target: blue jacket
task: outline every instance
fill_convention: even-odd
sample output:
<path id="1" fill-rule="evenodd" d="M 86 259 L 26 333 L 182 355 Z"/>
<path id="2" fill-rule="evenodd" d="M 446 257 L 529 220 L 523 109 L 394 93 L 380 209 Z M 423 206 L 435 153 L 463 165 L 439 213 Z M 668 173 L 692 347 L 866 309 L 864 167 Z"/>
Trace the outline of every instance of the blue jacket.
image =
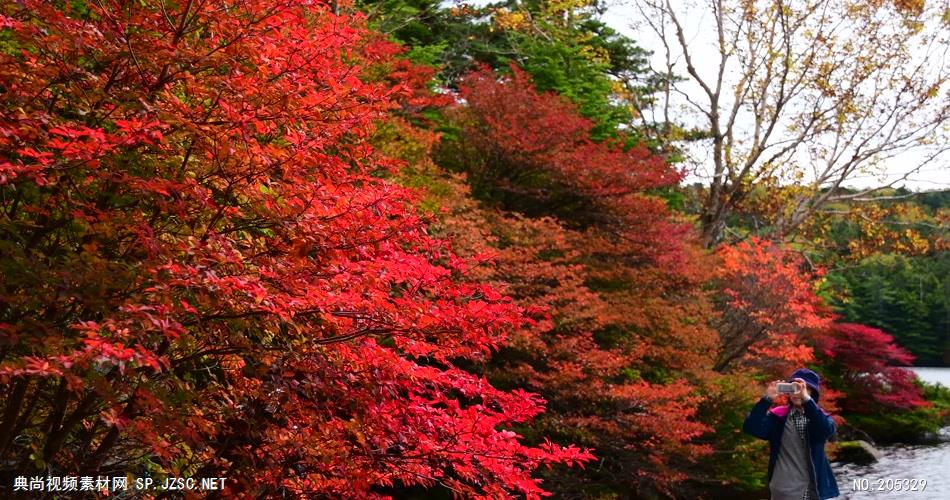
<path id="1" fill-rule="evenodd" d="M 839 496 L 839 489 L 828 459 L 825 453 L 825 443 L 836 433 L 836 425 L 831 417 L 818 407 L 814 399 L 810 399 L 803 404 L 808 421 L 806 434 L 813 470 L 813 477 L 819 497 L 822 500 Z M 771 450 L 768 471 L 768 479 L 770 482 L 781 445 L 786 419 L 790 410 L 790 406 L 782 406 L 770 409 L 772 401 L 764 396 L 753 408 L 743 424 L 743 431 L 756 437 L 770 441 Z"/>

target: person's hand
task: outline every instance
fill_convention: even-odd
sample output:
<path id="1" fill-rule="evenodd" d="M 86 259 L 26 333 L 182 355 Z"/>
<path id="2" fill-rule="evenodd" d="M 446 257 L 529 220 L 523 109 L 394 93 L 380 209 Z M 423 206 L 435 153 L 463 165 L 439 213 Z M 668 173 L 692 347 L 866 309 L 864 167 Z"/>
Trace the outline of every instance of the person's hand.
<path id="1" fill-rule="evenodd" d="M 810 397 L 809 391 L 808 387 L 804 381 L 800 379 L 796 379 L 791 382 L 796 385 L 796 390 L 793 395 L 801 397 L 803 401 L 807 401 Z"/>
<path id="2" fill-rule="evenodd" d="M 764 396 L 774 400 L 778 397 L 778 393 L 777 384 L 781 382 L 780 380 L 776 380 L 769 383 L 766 389 Z"/>

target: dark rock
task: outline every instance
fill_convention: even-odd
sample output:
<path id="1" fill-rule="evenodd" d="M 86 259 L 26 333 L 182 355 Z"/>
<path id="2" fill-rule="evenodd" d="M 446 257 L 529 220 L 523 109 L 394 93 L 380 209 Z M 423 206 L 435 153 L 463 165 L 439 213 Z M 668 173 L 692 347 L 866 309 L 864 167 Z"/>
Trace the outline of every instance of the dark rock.
<path id="1" fill-rule="evenodd" d="M 860 440 L 854 441 L 845 441 L 838 443 L 834 455 L 834 461 L 845 463 L 852 463 L 860 465 L 866 465 L 875 462 L 881 458 L 882 454 L 871 444 L 866 441 Z"/>

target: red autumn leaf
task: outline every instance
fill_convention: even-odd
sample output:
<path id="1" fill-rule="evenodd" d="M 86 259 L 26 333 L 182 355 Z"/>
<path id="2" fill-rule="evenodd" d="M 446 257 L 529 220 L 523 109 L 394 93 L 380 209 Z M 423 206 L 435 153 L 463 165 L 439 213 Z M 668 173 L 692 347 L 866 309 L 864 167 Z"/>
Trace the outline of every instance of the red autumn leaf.
<path id="1" fill-rule="evenodd" d="M 540 465 L 589 460 L 583 449 L 531 447 L 506 427 L 535 418 L 544 408 L 540 398 L 501 391 L 455 365 L 482 360 L 526 320 L 517 306 L 488 287 L 460 281 L 461 261 L 430 235 L 416 209 L 417 193 L 377 174 L 403 165 L 370 143 L 382 119 L 446 101 L 426 88 L 432 71 L 399 58 L 400 51 L 344 4 L 282 0 L 234 2 L 96 2 L 76 4 L 27 0 L 3 5 L 4 44 L 24 49 L 0 52 L 0 188 L 18 194 L 0 199 L 5 231 L 18 235 L 0 255 L 0 268 L 21 270 L 3 278 L 5 310 L 17 311 L 0 368 L 0 391 L 14 396 L 2 403 L 13 433 L 37 428 L 28 445 L 11 440 L 0 458 L 9 468 L 29 470 L 34 445 L 51 469 L 118 475 L 115 465 L 151 463 L 180 474 L 184 465 L 206 477 L 228 476 L 227 498 L 369 496 L 384 486 L 434 486 L 436 476 L 467 494 L 540 496 L 539 481 L 531 476 Z"/>

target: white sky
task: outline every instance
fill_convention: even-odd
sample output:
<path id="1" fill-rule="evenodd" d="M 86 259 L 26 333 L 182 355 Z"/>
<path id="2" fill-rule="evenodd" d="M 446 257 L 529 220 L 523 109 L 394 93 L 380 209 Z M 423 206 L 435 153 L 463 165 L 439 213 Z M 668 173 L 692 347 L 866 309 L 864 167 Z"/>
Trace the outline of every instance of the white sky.
<path id="1" fill-rule="evenodd" d="M 658 38 L 647 26 L 640 29 L 634 27 L 639 13 L 630 3 L 637 0 L 613 1 L 602 21 L 623 34 L 637 41 L 640 46 L 653 52 L 654 68 L 663 68 L 665 64 L 663 50 Z M 709 37 L 715 32 L 709 28 L 709 21 L 700 10 L 695 16 L 687 16 L 682 20 L 687 40 L 692 45 L 690 49 L 697 69 L 700 75 L 713 75 L 718 66 L 718 55 Z M 910 189 L 921 190 L 950 189 L 950 158 L 945 157 L 922 168 L 904 181 L 898 182 L 895 187 L 902 185 Z M 883 175 L 867 175 L 855 176 L 847 185 L 858 188 L 879 186 L 900 178 L 919 165 L 919 159 L 910 153 L 888 160 Z M 694 161 L 698 163 L 695 174 L 687 178 L 686 182 L 703 182 L 703 164 L 709 165 L 712 161 L 707 152 L 693 147 L 690 153 Z M 706 96 L 694 82 L 691 86 L 682 87 L 693 100 L 699 102 L 707 101 Z M 687 75 L 685 65 L 681 60 L 677 67 L 677 73 L 683 76 Z"/>
<path id="2" fill-rule="evenodd" d="M 637 0 L 604 0 L 610 6 L 602 20 L 614 29 L 636 41 L 642 48 L 653 51 L 654 68 L 664 68 L 662 48 L 658 38 L 646 27 L 639 29 L 634 27 L 638 14 L 632 3 Z M 709 38 L 704 39 L 703 34 L 710 35 L 715 31 L 708 28 L 710 20 L 704 18 L 703 9 L 694 16 L 687 16 L 682 20 L 687 39 L 693 45 L 690 49 L 697 69 L 701 75 L 708 75 L 716 70 L 719 56 Z M 919 169 L 905 180 L 895 183 L 895 187 L 903 186 L 913 190 L 950 190 L 950 157 L 945 157 Z M 845 185 L 849 187 L 864 188 L 884 185 L 902 177 L 919 166 L 919 159 L 909 154 L 888 160 L 882 174 L 855 175 Z M 685 183 L 704 182 L 703 167 L 711 163 L 709 152 L 698 146 L 688 148 L 688 154 L 697 165 L 694 173 L 685 179 Z M 693 87 L 683 87 L 694 101 L 702 102 L 708 99 L 696 83 L 691 82 Z M 493 0 L 446 0 L 445 4 L 466 3 L 478 6 L 489 4 Z M 684 62 L 677 67 L 679 76 L 687 76 Z M 672 115 L 680 121 L 686 120 L 687 112 Z"/>

